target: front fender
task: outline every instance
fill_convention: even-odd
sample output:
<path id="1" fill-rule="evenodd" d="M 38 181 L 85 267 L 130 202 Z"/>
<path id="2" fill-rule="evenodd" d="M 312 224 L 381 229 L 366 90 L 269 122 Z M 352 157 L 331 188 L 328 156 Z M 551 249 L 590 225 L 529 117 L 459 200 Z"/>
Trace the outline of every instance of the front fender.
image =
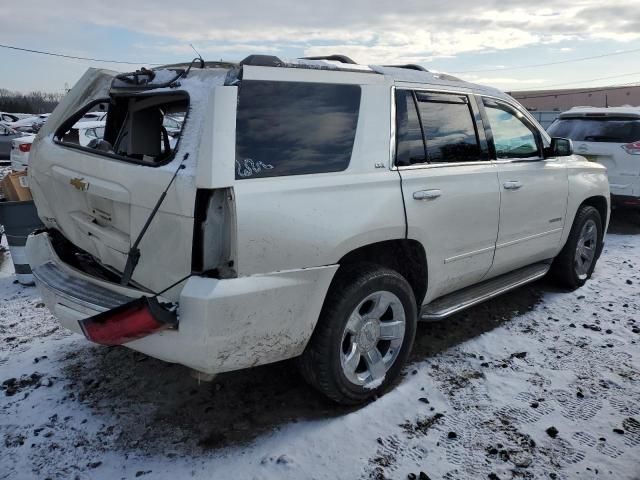
<path id="1" fill-rule="evenodd" d="M 569 188 L 567 207 L 566 221 L 564 226 L 561 245 L 565 244 L 570 233 L 573 222 L 579 208 L 587 199 L 598 197 L 605 198 L 607 206 L 607 213 L 604 222 L 604 229 L 607 229 L 610 217 L 610 195 L 608 177 L 605 167 L 594 162 L 590 162 L 579 156 L 573 155 L 567 165 Z"/>

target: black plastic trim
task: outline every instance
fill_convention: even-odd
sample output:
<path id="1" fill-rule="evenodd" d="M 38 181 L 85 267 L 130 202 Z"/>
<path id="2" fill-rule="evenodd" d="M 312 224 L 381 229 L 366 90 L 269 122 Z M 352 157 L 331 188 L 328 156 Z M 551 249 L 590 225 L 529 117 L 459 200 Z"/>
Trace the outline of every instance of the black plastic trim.
<path id="1" fill-rule="evenodd" d="M 425 72 L 429 72 L 429 70 L 428 70 L 422 66 L 417 64 L 403 64 L 399 65 L 383 65 L 383 67 L 397 68 L 414 70 L 419 71 Z"/>

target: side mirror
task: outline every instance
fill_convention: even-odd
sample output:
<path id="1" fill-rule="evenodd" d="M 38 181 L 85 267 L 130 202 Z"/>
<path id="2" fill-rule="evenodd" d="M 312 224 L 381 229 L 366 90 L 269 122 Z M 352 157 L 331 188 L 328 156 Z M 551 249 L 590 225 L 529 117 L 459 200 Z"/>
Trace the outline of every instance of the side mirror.
<path id="1" fill-rule="evenodd" d="M 551 143 L 549 147 L 545 148 L 545 158 L 556 157 L 569 156 L 573 154 L 573 147 L 572 140 L 565 138 L 554 137 L 551 139 Z"/>

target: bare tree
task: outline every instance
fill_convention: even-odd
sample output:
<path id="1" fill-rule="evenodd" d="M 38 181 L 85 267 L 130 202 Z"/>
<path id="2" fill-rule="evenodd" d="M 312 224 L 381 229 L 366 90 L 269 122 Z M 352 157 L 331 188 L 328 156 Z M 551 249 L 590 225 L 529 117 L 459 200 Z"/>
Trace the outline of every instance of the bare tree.
<path id="1" fill-rule="evenodd" d="M 62 93 L 58 93 L 35 91 L 25 94 L 17 92 L 13 92 L 4 88 L 0 88 L 0 111 L 19 113 L 28 113 L 33 114 L 48 113 L 52 111 L 64 96 Z"/>

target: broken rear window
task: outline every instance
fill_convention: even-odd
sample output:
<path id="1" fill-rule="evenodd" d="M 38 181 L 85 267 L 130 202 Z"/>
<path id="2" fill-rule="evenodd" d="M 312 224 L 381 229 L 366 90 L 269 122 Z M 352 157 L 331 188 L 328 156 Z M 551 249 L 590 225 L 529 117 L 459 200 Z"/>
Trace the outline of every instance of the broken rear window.
<path id="1" fill-rule="evenodd" d="M 94 101 L 65 121 L 55 134 L 56 141 L 63 145 L 81 148 L 125 160 L 150 165 L 162 165 L 173 158 L 183 127 L 183 122 L 189 106 L 189 96 L 183 92 L 122 95 Z M 93 121 L 101 113 L 107 112 L 100 121 Z"/>

